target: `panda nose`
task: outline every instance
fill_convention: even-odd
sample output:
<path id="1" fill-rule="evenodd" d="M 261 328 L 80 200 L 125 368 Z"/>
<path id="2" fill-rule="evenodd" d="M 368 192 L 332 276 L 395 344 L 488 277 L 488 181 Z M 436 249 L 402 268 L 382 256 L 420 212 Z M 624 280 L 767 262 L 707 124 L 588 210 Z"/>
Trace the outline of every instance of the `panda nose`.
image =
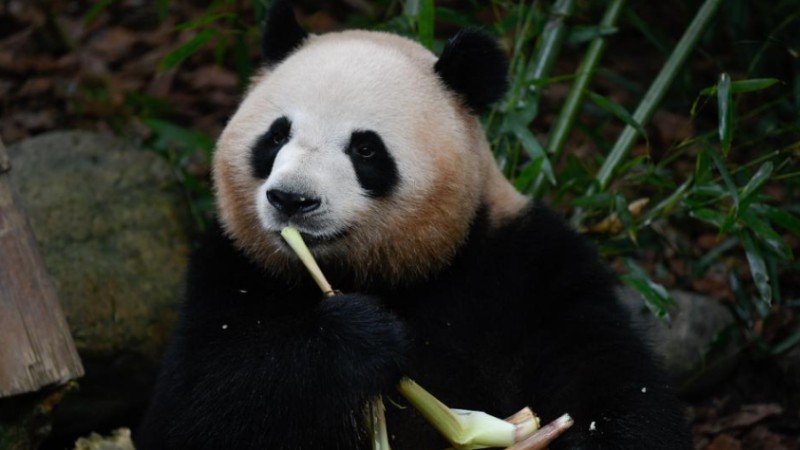
<path id="1" fill-rule="evenodd" d="M 317 198 L 313 198 L 306 195 L 274 189 L 267 191 L 267 198 L 270 204 L 274 206 L 279 211 L 287 216 L 291 216 L 297 214 L 304 214 L 317 209 L 321 205 L 321 200 Z"/>

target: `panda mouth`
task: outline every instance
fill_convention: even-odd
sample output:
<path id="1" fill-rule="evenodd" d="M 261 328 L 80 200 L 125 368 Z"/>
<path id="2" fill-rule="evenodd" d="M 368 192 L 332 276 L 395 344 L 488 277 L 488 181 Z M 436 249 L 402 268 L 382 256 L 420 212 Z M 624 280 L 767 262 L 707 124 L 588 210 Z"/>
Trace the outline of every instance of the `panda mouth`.
<path id="1" fill-rule="evenodd" d="M 350 230 L 346 229 L 339 230 L 332 233 L 311 233 L 298 227 L 298 230 L 307 246 L 312 247 L 317 247 L 329 244 L 342 238 L 348 234 Z"/>

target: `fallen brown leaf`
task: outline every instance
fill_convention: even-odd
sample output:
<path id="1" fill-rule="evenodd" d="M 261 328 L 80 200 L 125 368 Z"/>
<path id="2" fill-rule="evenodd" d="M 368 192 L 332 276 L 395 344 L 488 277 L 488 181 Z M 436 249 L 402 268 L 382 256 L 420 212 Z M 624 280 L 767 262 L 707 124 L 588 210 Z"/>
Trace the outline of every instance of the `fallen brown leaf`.
<path id="1" fill-rule="evenodd" d="M 742 446 L 740 441 L 732 436 L 727 434 L 722 434 L 717 436 L 706 446 L 706 450 L 741 450 Z"/>

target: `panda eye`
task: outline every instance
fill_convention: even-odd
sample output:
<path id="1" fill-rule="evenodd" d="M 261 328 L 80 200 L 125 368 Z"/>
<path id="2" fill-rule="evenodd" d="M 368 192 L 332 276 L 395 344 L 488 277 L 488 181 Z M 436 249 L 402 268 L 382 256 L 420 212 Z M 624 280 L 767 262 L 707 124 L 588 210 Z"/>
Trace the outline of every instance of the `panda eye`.
<path id="1" fill-rule="evenodd" d="M 371 158 L 376 155 L 376 150 L 369 146 L 364 145 L 356 147 L 355 153 L 358 157 L 366 159 Z"/>
<path id="2" fill-rule="evenodd" d="M 288 138 L 288 130 L 284 128 L 280 128 L 271 133 L 270 142 L 275 146 L 281 146 L 287 142 Z"/>
<path id="3" fill-rule="evenodd" d="M 274 148 L 282 147 L 288 141 L 290 136 L 291 124 L 286 117 L 281 117 L 272 124 L 265 137 L 268 144 Z"/>

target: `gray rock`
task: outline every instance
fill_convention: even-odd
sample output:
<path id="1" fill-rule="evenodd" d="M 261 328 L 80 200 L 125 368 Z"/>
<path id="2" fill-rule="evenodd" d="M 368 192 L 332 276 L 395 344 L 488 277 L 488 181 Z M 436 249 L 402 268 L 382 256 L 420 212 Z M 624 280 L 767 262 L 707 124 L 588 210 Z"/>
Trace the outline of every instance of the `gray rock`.
<path id="1" fill-rule="evenodd" d="M 640 294 L 628 288 L 621 288 L 618 292 L 621 301 L 630 312 L 635 325 L 642 332 L 681 392 L 685 394 L 695 394 L 713 385 L 731 373 L 738 361 L 739 349 L 737 343 L 732 341 L 711 351 L 711 344 L 717 335 L 735 322 L 731 312 L 715 299 L 687 292 L 677 291 L 670 292 L 676 304 L 670 312 L 672 323 L 668 324 L 655 318 L 646 307 Z"/>
<path id="2" fill-rule="evenodd" d="M 54 282 L 78 349 L 82 356 L 111 356 L 123 350 L 155 358 L 161 353 L 175 318 L 176 305 L 179 300 L 188 247 L 186 234 L 188 213 L 171 169 L 158 155 L 130 146 L 114 136 L 78 131 L 48 133 L 22 142 L 8 149 L 12 166 L 11 177 L 44 255 L 47 268 Z"/>

